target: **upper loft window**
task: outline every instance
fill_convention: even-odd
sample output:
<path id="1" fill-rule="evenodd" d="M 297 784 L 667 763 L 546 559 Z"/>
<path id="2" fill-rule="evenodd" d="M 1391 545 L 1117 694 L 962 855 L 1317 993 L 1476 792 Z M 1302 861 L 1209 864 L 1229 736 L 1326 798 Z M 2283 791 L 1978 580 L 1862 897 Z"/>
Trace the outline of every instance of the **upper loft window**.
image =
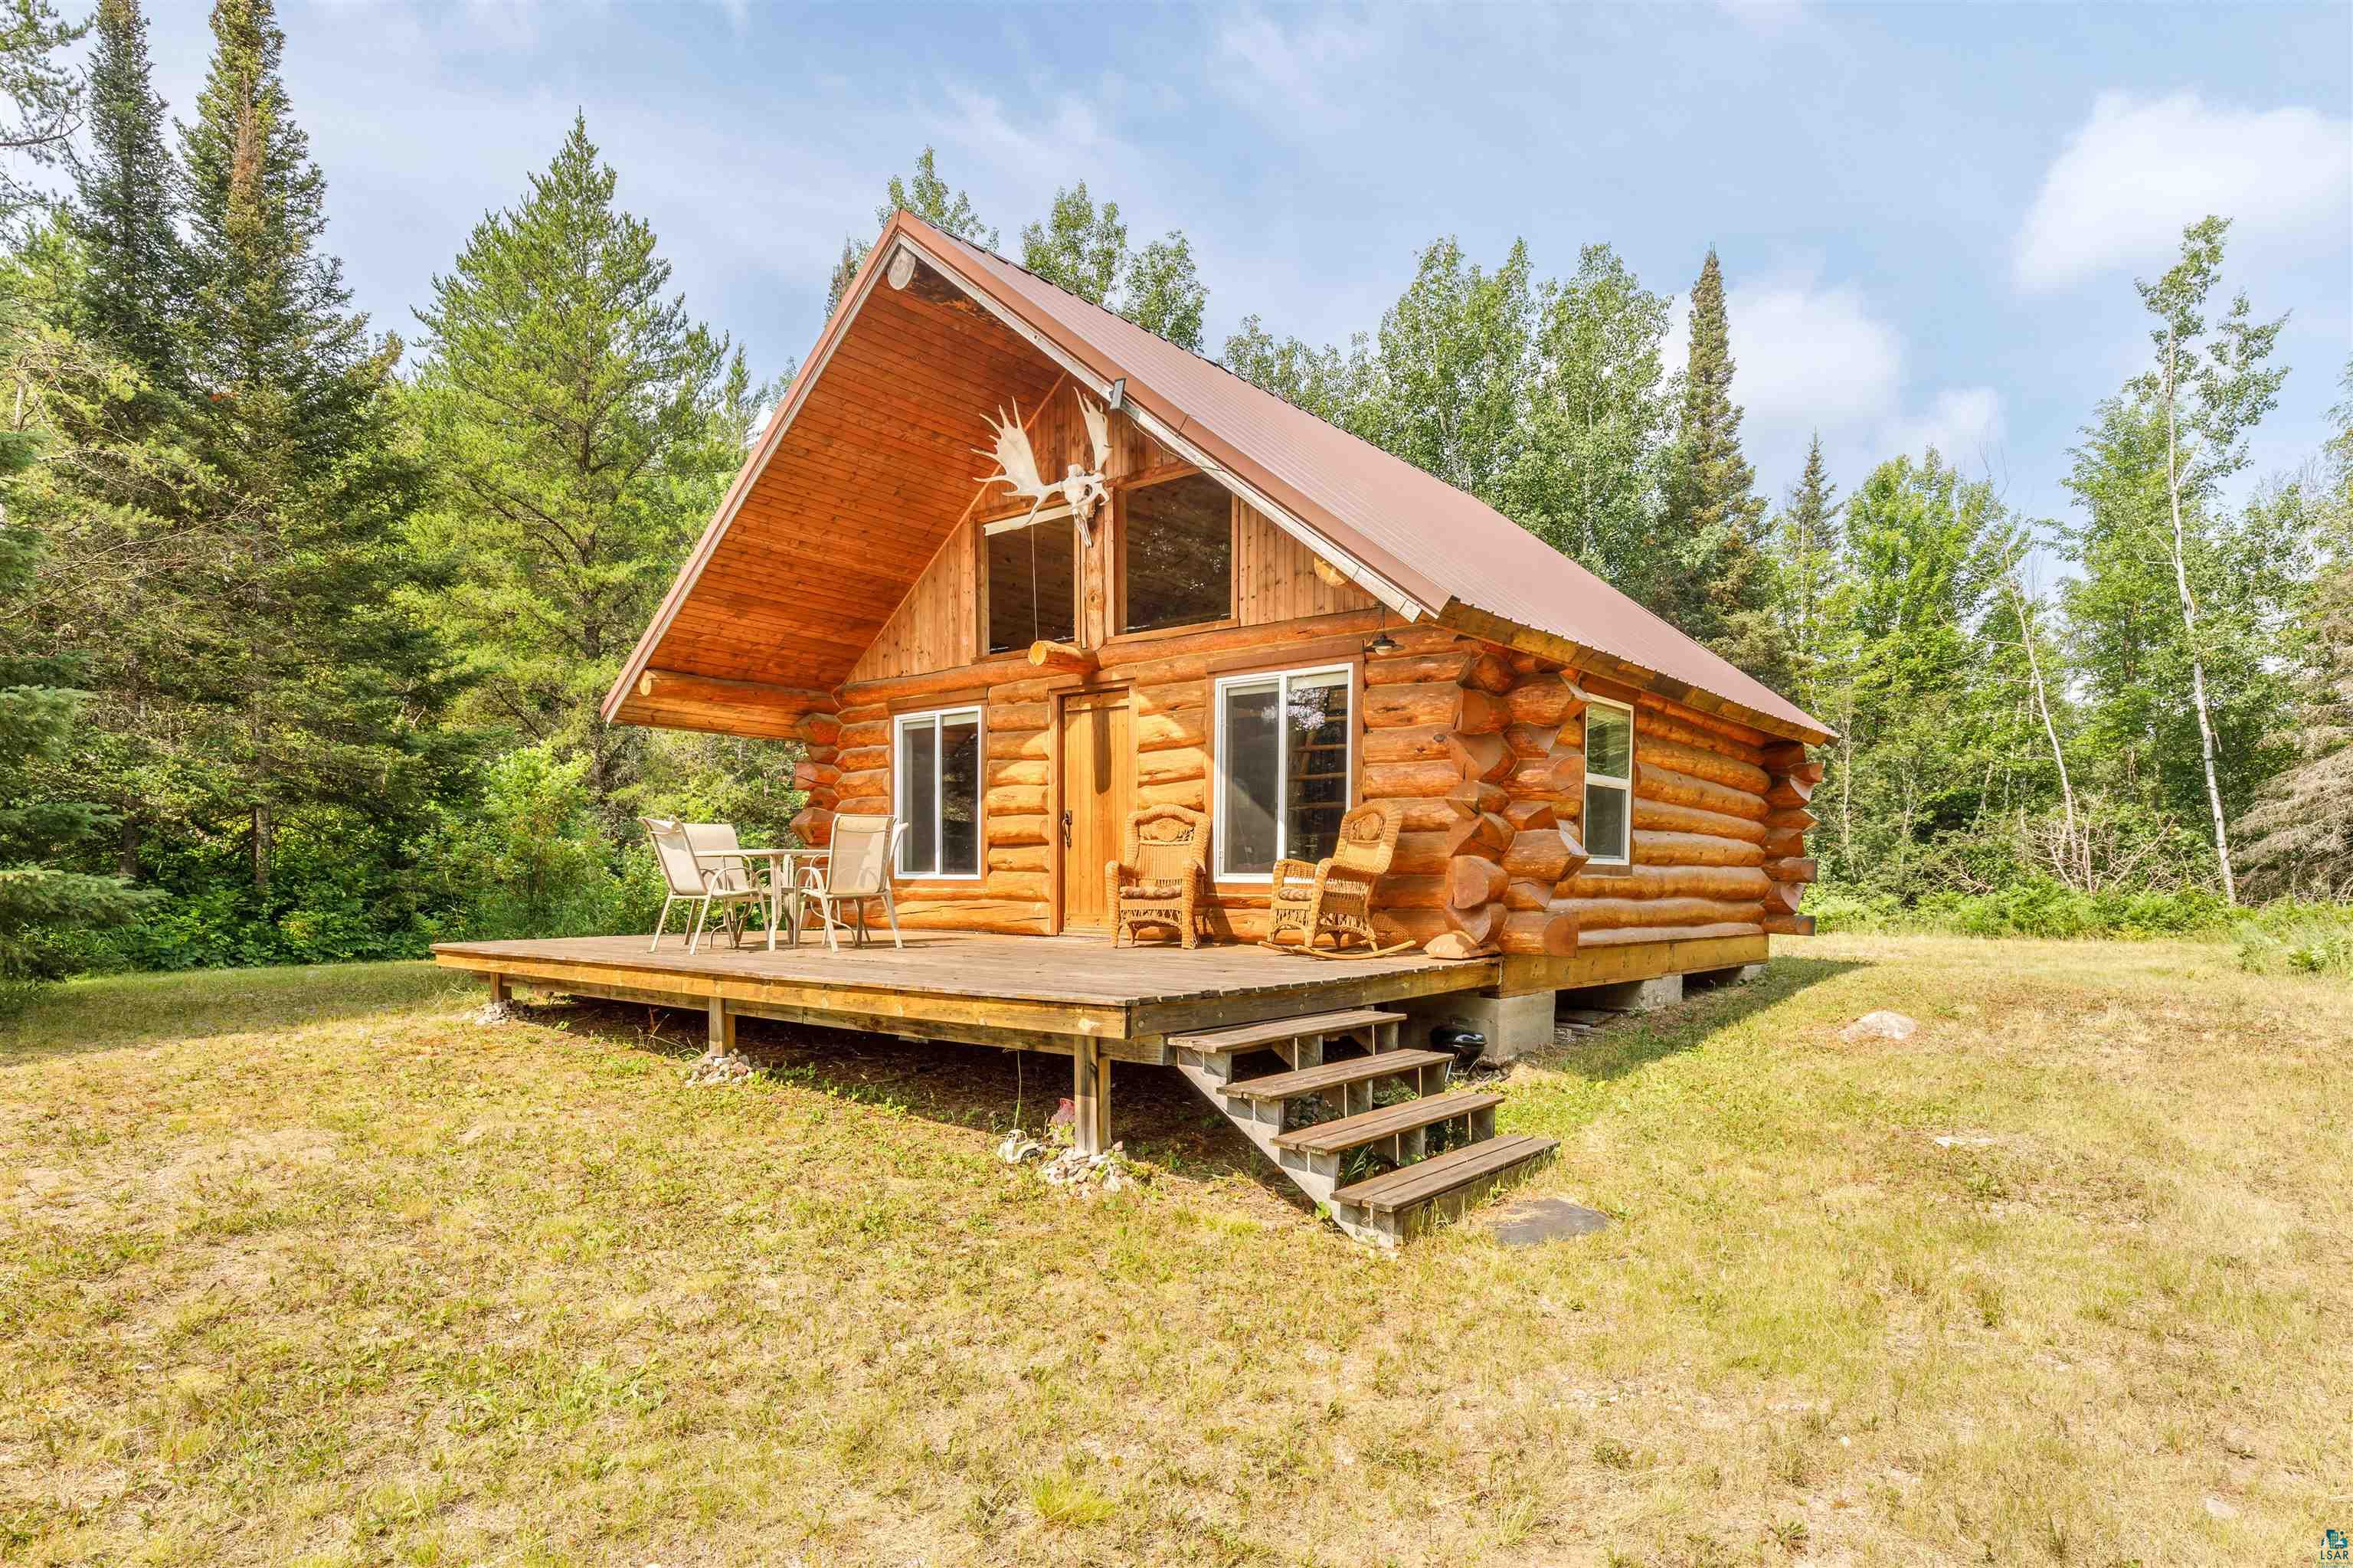
<path id="1" fill-rule="evenodd" d="M 1220 484 L 1206 476 L 1192 475 L 1131 490 L 1124 494 L 1122 546 L 1124 567 L 1122 630 L 1139 631 L 1225 620 L 1232 614 L 1232 499 Z"/>
<path id="2" fill-rule="evenodd" d="M 1074 521 L 1068 514 L 1021 526 L 1018 517 L 985 526 L 988 651 L 993 653 L 1025 650 L 1036 641 L 1075 641 L 1077 595 L 1077 537 Z"/>
<path id="3" fill-rule="evenodd" d="M 1589 702 L 1585 717 L 1586 756 L 1586 784 L 1582 825 L 1589 865 L 1623 866 L 1630 861 L 1630 786 L 1633 767 L 1633 714 L 1630 708 L 1596 699 Z"/>

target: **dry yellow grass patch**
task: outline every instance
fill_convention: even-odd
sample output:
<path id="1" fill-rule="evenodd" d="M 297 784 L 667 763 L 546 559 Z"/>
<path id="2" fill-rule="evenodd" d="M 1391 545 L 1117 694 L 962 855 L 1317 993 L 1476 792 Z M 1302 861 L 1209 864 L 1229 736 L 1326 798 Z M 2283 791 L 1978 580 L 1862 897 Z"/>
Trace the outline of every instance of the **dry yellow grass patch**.
<path id="1" fill-rule="evenodd" d="M 1563 1155 L 1531 1184 L 1611 1213 L 1599 1235 L 1514 1251 L 1463 1225 L 1387 1258 L 1348 1243 L 1293 1205 L 1172 1074 L 1122 1070 L 1119 1127 L 1153 1176 L 1140 1192 L 1078 1200 L 988 1156 L 1014 1106 L 1016 1062 L 992 1052 L 752 1030 L 784 1064 L 736 1090 L 681 1086 L 692 1022 L 622 1008 L 551 1008 L 499 1028 L 473 1022 L 481 997 L 418 965 L 119 980 L 70 986 L 0 1036 L 0 1553 L 10 1563 L 2283 1563 L 2317 1556 L 2324 1527 L 2352 1528 L 2351 989 L 2323 980 L 2240 975 L 2221 948 L 1860 938 L 1795 944 L 1769 976 L 1519 1068 L 1504 1125 L 1562 1137 Z M 1905 1043 L 1841 1044 L 1838 1026 L 1876 1006 L 1922 1020 Z M 1066 1070 L 1032 1059 L 1019 1086 L 1031 1126 L 1067 1088 Z"/>

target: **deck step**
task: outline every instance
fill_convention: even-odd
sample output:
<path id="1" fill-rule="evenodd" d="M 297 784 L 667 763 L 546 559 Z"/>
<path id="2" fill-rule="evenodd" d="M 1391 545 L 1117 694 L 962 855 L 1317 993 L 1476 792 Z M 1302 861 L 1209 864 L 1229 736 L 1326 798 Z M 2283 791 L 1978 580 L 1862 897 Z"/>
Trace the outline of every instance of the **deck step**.
<path id="1" fill-rule="evenodd" d="M 1501 1094 L 1460 1092 L 1422 1097 L 1280 1134 L 1271 1140 L 1277 1147 L 1306 1153 L 1339 1153 L 1501 1106 L 1504 1097 Z"/>
<path id="2" fill-rule="evenodd" d="M 1422 1068 L 1450 1066 L 1456 1058 L 1450 1053 L 1413 1049 L 1402 1049 L 1348 1058 L 1295 1071 L 1220 1085 L 1218 1091 L 1228 1097 L 1261 1101 L 1286 1099 L 1386 1077 L 1414 1073 Z"/>
<path id="3" fill-rule="evenodd" d="M 1168 1044 L 1207 1054 L 1230 1054 L 1290 1042 L 1310 1034 L 1334 1034 L 1405 1020 L 1405 1013 L 1371 1009 L 1356 1009 L 1255 1022 L 1211 1032 L 1168 1036 Z"/>
<path id="4" fill-rule="evenodd" d="M 1331 1202 L 1366 1210 L 1377 1214 L 1388 1214 L 1420 1205 L 1543 1156 L 1556 1147 L 1557 1139 L 1527 1135 L 1506 1135 L 1457 1149 L 1433 1158 L 1395 1169 L 1334 1192 Z"/>

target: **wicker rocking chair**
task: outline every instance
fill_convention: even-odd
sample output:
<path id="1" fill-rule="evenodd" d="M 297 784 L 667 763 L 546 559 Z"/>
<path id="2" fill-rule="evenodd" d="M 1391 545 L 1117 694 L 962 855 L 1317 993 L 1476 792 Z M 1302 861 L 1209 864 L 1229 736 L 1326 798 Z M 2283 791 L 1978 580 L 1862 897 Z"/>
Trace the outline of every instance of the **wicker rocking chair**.
<path id="1" fill-rule="evenodd" d="M 1350 810 L 1340 822 L 1335 853 L 1313 865 L 1288 858 L 1275 863 L 1271 892 L 1269 931 L 1263 946 L 1314 952 L 1318 938 L 1329 936 L 1335 953 L 1352 938 L 1362 942 L 1368 957 L 1381 952 L 1372 922 L 1372 897 L 1378 880 L 1392 862 L 1403 816 L 1386 803 L 1368 803 Z M 1285 932 L 1297 932 L 1296 944 L 1284 944 Z"/>
<path id="2" fill-rule="evenodd" d="M 1208 823 L 1202 814 L 1176 805 L 1158 805 L 1134 812 L 1127 822 L 1124 859 L 1107 863 L 1106 871 L 1113 944 L 1116 947 L 1123 934 L 1135 946 L 1137 929 L 1149 925 L 1171 928 L 1185 949 L 1197 947 L 1205 913 L 1208 870 Z"/>

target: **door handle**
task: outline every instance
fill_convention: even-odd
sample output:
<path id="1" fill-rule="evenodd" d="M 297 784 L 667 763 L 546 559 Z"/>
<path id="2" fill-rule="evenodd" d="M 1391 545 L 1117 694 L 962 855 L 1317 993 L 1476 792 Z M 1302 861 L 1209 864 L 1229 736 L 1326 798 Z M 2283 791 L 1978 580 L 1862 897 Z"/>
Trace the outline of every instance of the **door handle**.
<path id="1" fill-rule="evenodd" d="M 1067 850 L 1071 845 L 1072 812 L 1067 809 L 1060 813 L 1060 827 L 1062 846 Z"/>

